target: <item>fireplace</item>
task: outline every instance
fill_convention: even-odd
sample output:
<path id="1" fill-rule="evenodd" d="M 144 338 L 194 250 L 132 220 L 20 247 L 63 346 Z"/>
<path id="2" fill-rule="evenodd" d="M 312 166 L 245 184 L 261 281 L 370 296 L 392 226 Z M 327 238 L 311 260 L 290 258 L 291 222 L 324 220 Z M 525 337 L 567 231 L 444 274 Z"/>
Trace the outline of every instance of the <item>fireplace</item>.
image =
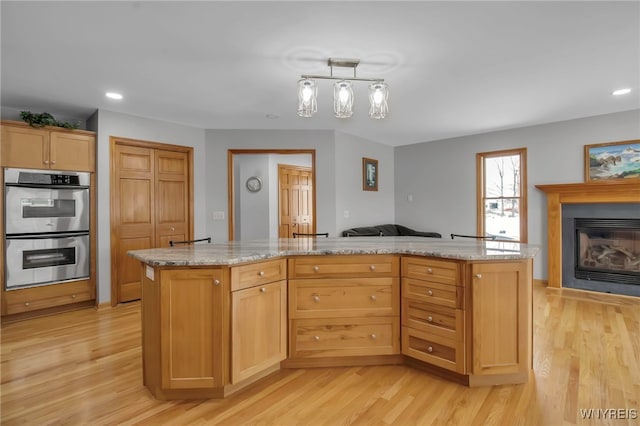
<path id="1" fill-rule="evenodd" d="M 604 203 L 600 204 L 570 204 L 562 207 L 562 255 L 563 285 L 567 287 L 611 293 L 640 296 L 640 208 L 639 204 L 613 203 Z"/>
<path id="2" fill-rule="evenodd" d="M 575 244 L 576 249 L 575 264 L 575 276 L 580 279 L 595 280 L 625 284 L 640 285 L 640 219 L 594 219 L 576 218 L 574 224 L 576 233 Z"/>

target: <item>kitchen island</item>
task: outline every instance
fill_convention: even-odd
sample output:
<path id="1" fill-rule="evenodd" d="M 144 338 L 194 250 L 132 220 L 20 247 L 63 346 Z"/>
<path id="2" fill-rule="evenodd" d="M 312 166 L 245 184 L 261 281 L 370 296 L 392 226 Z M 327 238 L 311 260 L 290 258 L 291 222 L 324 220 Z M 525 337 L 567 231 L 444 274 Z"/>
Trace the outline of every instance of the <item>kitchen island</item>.
<path id="1" fill-rule="evenodd" d="M 538 247 L 518 243 L 448 240 L 416 237 L 370 237 L 362 238 L 311 238 L 229 242 L 132 251 L 128 254 L 141 261 L 142 287 L 143 383 L 157 399 L 186 399 L 217 398 L 226 396 L 282 368 L 396 364 L 405 363 L 470 386 L 527 382 L 532 365 L 532 262 Z"/>

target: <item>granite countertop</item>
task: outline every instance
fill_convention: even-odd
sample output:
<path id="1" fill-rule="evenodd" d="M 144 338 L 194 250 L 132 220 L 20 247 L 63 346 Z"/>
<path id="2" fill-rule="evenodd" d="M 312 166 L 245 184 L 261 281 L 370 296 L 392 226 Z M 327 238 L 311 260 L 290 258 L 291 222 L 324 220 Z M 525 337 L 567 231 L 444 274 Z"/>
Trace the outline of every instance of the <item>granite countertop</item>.
<path id="1" fill-rule="evenodd" d="M 129 255 L 151 266 L 233 265 L 277 257 L 299 255 L 326 255 L 381 254 L 401 254 L 418 255 L 463 260 L 508 260 L 533 258 L 540 249 L 534 245 L 506 242 L 457 240 L 416 237 L 338 237 L 336 238 L 309 238 L 262 240 L 203 243 L 185 246 L 128 251 Z"/>

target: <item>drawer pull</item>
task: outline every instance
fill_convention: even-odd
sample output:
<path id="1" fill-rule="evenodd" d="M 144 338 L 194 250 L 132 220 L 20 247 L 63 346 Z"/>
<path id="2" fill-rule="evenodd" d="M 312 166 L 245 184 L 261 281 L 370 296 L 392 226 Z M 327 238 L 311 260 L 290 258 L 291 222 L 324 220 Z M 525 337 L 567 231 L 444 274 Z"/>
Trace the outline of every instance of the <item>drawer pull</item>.
<path id="1" fill-rule="evenodd" d="M 260 287 L 260 292 L 265 293 L 266 292 L 266 288 L 262 287 L 261 289 Z"/>
<path id="2" fill-rule="evenodd" d="M 175 227 L 171 226 L 170 229 L 171 231 L 175 231 Z"/>
<path id="3" fill-rule="evenodd" d="M 430 315 L 427 319 L 428 322 L 433 322 L 433 319 Z"/>
<path id="4" fill-rule="evenodd" d="M 475 278 L 480 279 L 482 278 L 482 274 L 475 274 Z"/>
<path id="5" fill-rule="evenodd" d="M 374 340 L 377 338 L 377 335 L 375 334 L 371 334 L 370 337 L 373 341 Z"/>
<path id="6" fill-rule="evenodd" d="M 431 353 L 433 352 L 433 347 L 429 346 L 427 349 L 428 352 Z"/>
<path id="7" fill-rule="evenodd" d="M 318 272 L 320 268 L 319 269 L 319 265 L 318 267 L 317 265 L 313 267 L 313 270 L 316 272 Z"/>
<path id="8" fill-rule="evenodd" d="M 428 268 L 427 271 L 427 273 L 431 274 L 433 273 L 433 269 L 432 268 Z"/>
<path id="9" fill-rule="evenodd" d="M 218 286 L 219 284 L 220 286 L 220 280 L 216 279 L 214 279 L 214 285 Z"/>
<path id="10" fill-rule="evenodd" d="M 71 296 L 72 299 L 75 299 L 76 297 L 75 293 L 74 295 L 73 293 Z"/>
<path id="11" fill-rule="evenodd" d="M 371 295 L 370 298 L 372 301 L 376 301 L 377 299 L 376 295 Z"/>
<path id="12" fill-rule="evenodd" d="M 370 265 L 369 269 L 372 271 L 375 271 L 376 267 L 375 265 Z"/>
<path id="13" fill-rule="evenodd" d="M 427 293 L 427 295 L 432 296 L 433 296 L 433 292 L 432 290 L 428 290 Z"/>
<path id="14" fill-rule="evenodd" d="M 260 271 L 259 273 L 258 271 L 258 275 L 262 277 L 266 274 L 265 273 L 264 271 Z"/>
<path id="15" fill-rule="evenodd" d="M 320 301 L 320 297 L 317 295 L 313 295 L 312 297 L 315 302 L 319 302 Z"/>
<path id="16" fill-rule="evenodd" d="M 318 342 L 320 339 L 320 337 L 316 335 L 316 337 L 315 335 L 313 339 L 315 340 L 314 341 Z"/>
<path id="17" fill-rule="evenodd" d="M 25 302 L 24 305 L 25 306 L 27 307 L 30 306 L 30 302 Z"/>

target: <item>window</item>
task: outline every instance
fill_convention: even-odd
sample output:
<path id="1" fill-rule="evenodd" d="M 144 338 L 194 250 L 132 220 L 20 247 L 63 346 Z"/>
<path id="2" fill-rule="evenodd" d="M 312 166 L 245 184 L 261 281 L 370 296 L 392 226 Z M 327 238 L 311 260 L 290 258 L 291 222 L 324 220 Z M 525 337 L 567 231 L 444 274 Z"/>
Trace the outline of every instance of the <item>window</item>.
<path id="1" fill-rule="evenodd" d="M 526 148 L 480 153 L 476 154 L 477 172 L 477 229 L 478 235 L 495 236 L 497 240 L 502 240 L 518 242 L 527 242 L 527 194 L 526 171 Z"/>

